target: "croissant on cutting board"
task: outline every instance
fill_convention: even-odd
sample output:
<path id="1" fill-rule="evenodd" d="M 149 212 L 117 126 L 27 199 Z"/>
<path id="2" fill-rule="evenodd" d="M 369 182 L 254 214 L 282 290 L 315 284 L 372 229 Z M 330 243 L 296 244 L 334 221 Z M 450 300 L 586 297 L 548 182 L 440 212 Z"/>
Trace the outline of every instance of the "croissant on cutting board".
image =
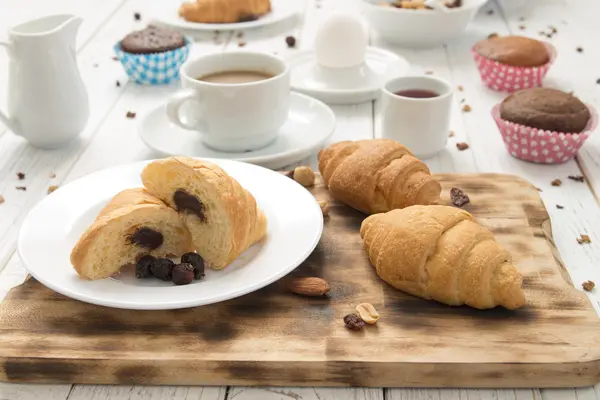
<path id="1" fill-rule="evenodd" d="M 496 242 L 492 233 L 481 225 L 466 211 L 449 206 L 433 205 L 429 206 L 413 206 L 367 217 L 361 225 L 360 233 L 368 256 L 378 275 L 385 281 L 395 288 L 416 296 L 455 306 L 466 304 L 474 308 L 485 309 L 502 306 L 508 309 L 516 309 L 526 304 L 522 285 L 522 277 L 512 263 L 510 254 Z"/>
<path id="2" fill-rule="evenodd" d="M 430 174 L 428 167 L 418 159 L 403 145 L 390 139 L 376 139 L 357 141 L 342 141 L 320 151 L 318 157 L 319 169 L 326 185 L 334 198 L 366 214 L 374 214 L 418 204 L 425 205 L 438 203 L 440 199 L 441 186 Z"/>
<path id="3" fill-rule="evenodd" d="M 195 0 L 195 1 L 183 3 L 179 9 L 179 13 L 186 21 L 202 23 L 234 23 L 255 20 L 271 11 L 271 7 L 270 0 Z"/>

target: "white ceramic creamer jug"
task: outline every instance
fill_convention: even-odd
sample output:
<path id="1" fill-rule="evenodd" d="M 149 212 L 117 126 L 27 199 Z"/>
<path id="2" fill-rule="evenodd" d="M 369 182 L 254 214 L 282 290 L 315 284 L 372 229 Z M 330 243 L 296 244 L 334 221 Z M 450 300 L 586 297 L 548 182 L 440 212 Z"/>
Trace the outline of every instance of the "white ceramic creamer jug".
<path id="1" fill-rule="evenodd" d="M 28 140 L 31 145 L 43 148 L 54 148 L 62 146 L 78 135 L 86 125 L 89 114 L 88 96 L 77 66 L 75 50 L 75 38 L 82 19 L 71 15 L 53 15 L 24 23 L 9 29 L 9 42 L 0 42 L 7 50 L 9 56 L 8 115 L 0 111 L 0 121 L 16 134 Z"/>

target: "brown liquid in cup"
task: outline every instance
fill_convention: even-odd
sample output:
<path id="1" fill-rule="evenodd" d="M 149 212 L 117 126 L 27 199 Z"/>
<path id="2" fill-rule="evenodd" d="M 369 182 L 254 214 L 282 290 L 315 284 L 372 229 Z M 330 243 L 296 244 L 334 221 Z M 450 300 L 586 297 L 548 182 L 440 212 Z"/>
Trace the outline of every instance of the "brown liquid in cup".
<path id="1" fill-rule="evenodd" d="M 274 75 L 258 71 L 248 71 L 241 70 L 237 71 L 223 71 L 201 76 L 196 78 L 197 80 L 211 83 L 230 84 L 236 84 L 254 82 L 265 80 L 273 77 Z"/>
<path id="2" fill-rule="evenodd" d="M 421 89 L 410 89 L 406 90 L 401 90 L 397 92 L 393 93 L 395 94 L 402 97 L 415 98 L 423 99 L 428 98 L 434 98 L 439 96 L 439 94 L 433 91 Z"/>

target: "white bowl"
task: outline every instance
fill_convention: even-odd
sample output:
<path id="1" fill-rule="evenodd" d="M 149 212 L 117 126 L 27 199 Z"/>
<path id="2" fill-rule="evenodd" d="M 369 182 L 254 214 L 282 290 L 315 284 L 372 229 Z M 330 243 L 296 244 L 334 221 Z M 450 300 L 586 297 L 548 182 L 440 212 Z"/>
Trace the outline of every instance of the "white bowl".
<path id="1" fill-rule="evenodd" d="M 461 7 L 442 10 L 412 10 L 381 6 L 382 0 L 362 0 L 362 7 L 364 14 L 372 29 L 376 31 L 382 39 L 388 42 L 405 47 L 429 47 L 445 43 L 458 36 L 463 32 L 478 10 L 488 0 L 464 0 Z"/>

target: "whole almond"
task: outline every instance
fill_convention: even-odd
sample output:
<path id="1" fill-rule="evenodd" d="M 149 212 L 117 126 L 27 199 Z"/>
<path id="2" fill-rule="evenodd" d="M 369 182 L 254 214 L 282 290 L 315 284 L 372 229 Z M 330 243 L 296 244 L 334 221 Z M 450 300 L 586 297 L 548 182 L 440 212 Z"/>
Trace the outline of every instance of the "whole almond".
<path id="1" fill-rule="evenodd" d="M 329 284 L 324 280 L 320 278 L 314 277 L 304 277 L 302 278 L 296 278 L 291 281 L 289 285 L 289 290 L 293 293 L 305 296 L 314 297 L 322 296 L 328 293 L 330 289 Z"/>

